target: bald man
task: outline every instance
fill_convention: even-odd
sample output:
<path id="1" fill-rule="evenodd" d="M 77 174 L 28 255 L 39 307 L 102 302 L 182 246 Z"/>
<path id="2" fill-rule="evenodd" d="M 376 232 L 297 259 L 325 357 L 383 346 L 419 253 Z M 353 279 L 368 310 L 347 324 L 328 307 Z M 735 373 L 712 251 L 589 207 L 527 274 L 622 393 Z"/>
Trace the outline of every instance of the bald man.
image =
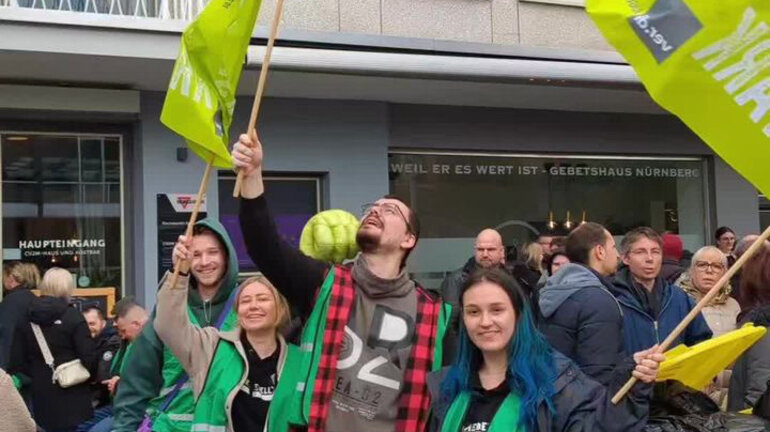
<path id="1" fill-rule="evenodd" d="M 479 268 L 504 267 L 505 263 L 505 250 L 501 236 L 496 230 L 488 228 L 481 231 L 476 238 L 474 257 L 469 258 L 465 265 L 451 273 L 446 277 L 441 286 L 441 293 L 444 301 L 452 305 L 452 315 L 449 326 L 446 331 L 446 335 L 444 344 L 443 359 L 445 365 L 452 364 L 455 359 L 458 342 L 459 332 L 460 304 L 459 293 L 461 288 L 469 276 Z"/>

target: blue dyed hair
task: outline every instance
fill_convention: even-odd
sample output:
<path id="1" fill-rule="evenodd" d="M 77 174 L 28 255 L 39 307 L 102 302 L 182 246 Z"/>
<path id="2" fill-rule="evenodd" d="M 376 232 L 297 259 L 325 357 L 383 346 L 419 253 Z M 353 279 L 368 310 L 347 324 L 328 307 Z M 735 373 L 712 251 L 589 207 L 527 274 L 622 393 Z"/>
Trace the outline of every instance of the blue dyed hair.
<path id="1" fill-rule="evenodd" d="M 500 269 L 481 269 L 469 277 L 461 290 L 460 297 L 462 303 L 466 291 L 481 282 L 489 282 L 501 287 L 509 297 L 514 308 L 516 319 L 514 334 L 508 346 L 508 384 L 510 391 L 519 396 L 521 401 L 519 424 L 527 430 L 537 430 L 537 414 L 539 406 L 544 403 L 553 411 L 552 399 L 554 392 L 555 371 L 553 360 L 552 349 L 546 339 L 535 327 L 528 299 L 513 278 Z M 450 403 L 462 391 L 471 391 L 471 374 L 477 374 L 483 362 L 482 352 L 470 340 L 465 324 L 461 324 L 459 344 L 457 357 L 442 385 L 442 399 Z"/>

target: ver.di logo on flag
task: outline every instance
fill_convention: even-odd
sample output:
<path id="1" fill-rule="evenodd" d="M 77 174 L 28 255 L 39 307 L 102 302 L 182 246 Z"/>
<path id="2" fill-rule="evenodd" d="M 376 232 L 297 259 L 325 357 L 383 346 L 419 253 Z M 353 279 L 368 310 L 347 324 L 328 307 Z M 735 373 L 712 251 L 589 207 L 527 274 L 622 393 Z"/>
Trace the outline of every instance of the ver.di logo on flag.
<path id="1" fill-rule="evenodd" d="M 685 3 L 681 0 L 658 0 L 651 10 L 646 14 L 634 16 L 628 19 L 631 26 L 659 63 L 663 63 L 668 58 L 680 47 L 690 39 L 702 28 L 702 24 Z"/>

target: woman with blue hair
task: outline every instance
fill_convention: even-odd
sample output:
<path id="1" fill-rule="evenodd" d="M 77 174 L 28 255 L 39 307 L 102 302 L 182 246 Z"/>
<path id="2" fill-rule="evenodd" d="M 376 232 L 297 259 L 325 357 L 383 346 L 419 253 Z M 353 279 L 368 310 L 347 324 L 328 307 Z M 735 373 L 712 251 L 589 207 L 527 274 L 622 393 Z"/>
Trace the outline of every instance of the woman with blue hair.
<path id="1" fill-rule="evenodd" d="M 632 392 L 627 398 L 634 399 L 615 406 L 609 401 L 613 393 L 623 385 L 622 379 L 606 388 L 585 375 L 566 357 L 552 349 L 544 337 L 536 330 L 527 300 L 515 281 L 507 274 L 497 269 L 485 269 L 474 274 L 467 280 L 460 293 L 462 322 L 457 360 L 455 364 L 429 376 L 432 404 L 429 432 L 481 432 L 630 431 L 641 430 L 647 422 L 649 403 L 648 392 Z M 657 376 L 659 363 L 666 358 L 653 349 L 635 354 L 636 366 L 623 379 L 633 373 L 651 392 L 651 384 Z"/>

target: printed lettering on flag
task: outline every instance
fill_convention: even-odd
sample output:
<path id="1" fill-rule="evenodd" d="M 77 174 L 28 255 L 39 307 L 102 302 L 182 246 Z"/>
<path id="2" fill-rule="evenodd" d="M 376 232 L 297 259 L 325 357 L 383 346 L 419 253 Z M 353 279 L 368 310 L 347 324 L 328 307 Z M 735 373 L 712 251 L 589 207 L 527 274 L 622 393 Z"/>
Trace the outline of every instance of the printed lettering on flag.
<path id="1" fill-rule="evenodd" d="M 770 194 L 770 172 L 765 168 L 770 161 L 770 29 L 770 2 L 762 0 L 703 1 L 699 0 L 587 0 L 586 9 L 604 35 L 635 69 L 653 99 L 683 121 L 720 156 L 764 194 Z"/>

